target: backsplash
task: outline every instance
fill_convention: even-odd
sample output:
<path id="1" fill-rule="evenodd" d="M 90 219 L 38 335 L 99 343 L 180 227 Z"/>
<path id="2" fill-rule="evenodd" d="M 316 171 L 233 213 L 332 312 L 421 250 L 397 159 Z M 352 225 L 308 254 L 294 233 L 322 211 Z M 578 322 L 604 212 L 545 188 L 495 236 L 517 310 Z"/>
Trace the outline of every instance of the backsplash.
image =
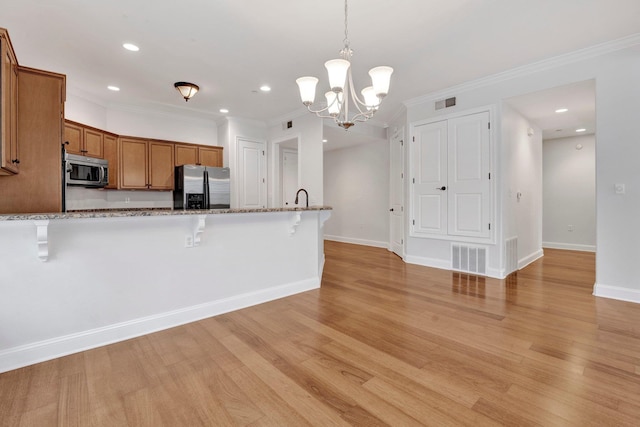
<path id="1" fill-rule="evenodd" d="M 66 192 L 66 211 L 94 209 L 118 209 L 141 208 L 173 208 L 173 193 L 170 191 L 133 191 L 115 190 L 95 189 L 80 187 L 67 187 Z"/>

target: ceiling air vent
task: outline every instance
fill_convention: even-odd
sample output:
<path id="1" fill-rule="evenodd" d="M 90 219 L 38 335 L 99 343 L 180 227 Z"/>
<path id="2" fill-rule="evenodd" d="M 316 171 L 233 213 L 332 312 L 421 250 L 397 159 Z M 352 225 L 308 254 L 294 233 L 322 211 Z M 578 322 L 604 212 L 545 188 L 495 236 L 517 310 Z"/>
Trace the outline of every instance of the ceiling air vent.
<path id="1" fill-rule="evenodd" d="M 435 109 L 438 110 L 455 106 L 456 104 L 456 97 L 453 97 L 442 100 L 436 101 L 435 104 Z"/>

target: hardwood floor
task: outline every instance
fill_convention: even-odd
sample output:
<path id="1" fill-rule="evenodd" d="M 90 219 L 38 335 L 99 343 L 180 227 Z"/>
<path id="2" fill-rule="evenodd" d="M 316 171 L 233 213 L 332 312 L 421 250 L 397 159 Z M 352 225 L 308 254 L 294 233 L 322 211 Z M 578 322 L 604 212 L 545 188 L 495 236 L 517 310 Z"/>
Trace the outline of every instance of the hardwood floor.
<path id="1" fill-rule="evenodd" d="M 593 297 L 594 254 L 546 249 L 545 257 L 503 281 L 410 265 L 385 250 L 326 241 L 326 265 L 321 289 L 6 373 L 0 375 L 0 424 L 10 426 L 299 426 L 379 425 L 404 426 L 510 425 L 577 426 L 640 425 L 640 305 Z"/>

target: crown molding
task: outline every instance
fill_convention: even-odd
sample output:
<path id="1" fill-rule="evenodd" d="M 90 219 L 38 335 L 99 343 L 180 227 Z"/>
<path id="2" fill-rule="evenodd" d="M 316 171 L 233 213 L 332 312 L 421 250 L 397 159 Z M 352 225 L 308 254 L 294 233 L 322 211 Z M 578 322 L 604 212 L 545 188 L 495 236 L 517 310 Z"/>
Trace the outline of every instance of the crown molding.
<path id="1" fill-rule="evenodd" d="M 640 33 L 636 33 L 631 35 L 621 38 L 574 51 L 569 53 L 556 56 L 511 69 L 478 79 L 453 86 L 404 101 L 403 104 L 406 107 L 411 107 L 445 97 L 454 93 L 461 93 L 503 82 L 504 81 L 540 72 L 590 59 L 610 53 L 632 47 L 640 44 Z"/>

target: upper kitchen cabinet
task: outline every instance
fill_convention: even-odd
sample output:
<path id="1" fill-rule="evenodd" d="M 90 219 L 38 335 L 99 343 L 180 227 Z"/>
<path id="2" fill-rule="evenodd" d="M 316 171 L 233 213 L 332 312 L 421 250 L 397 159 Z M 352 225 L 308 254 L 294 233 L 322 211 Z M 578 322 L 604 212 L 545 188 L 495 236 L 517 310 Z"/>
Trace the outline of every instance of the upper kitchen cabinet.
<path id="1" fill-rule="evenodd" d="M 18 63 L 7 32 L 5 29 L 0 28 L 0 175 L 15 174 L 19 172 L 20 159 L 18 150 L 19 146 L 18 141 Z"/>
<path id="2" fill-rule="evenodd" d="M 175 144 L 175 166 L 179 166 L 187 164 L 193 164 L 206 166 L 221 167 L 222 165 L 222 153 L 223 147 L 195 145 L 191 144 Z"/>
<path id="3" fill-rule="evenodd" d="M 65 135 L 66 149 L 68 153 L 81 155 L 90 157 L 103 158 L 104 154 L 104 135 L 102 131 L 84 126 L 80 124 L 67 120 L 65 123 Z"/>
<path id="4" fill-rule="evenodd" d="M 223 147 L 205 146 L 198 146 L 199 158 L 199 164 L 204 166 L 221 167 L 223 166 Z"/>
<path id="5" fill-rule="evenodd" d="M 174 144 L 131 137 L 120 137 L 119 189 L 126 189 L 173 190 L 174 158 Z"/>
<path id="6" fill-rule="evenodd" d="M 119 166 L 118 145 L 117 143 L 118 139 L 117 135 L 107 133 L 103 133 L 103 151 L 104 155 L 103 158 L 108 161 L 109 173 L 108 185 L 104 188 L 111 189 L 118 189 L 119 171 Z"/>

